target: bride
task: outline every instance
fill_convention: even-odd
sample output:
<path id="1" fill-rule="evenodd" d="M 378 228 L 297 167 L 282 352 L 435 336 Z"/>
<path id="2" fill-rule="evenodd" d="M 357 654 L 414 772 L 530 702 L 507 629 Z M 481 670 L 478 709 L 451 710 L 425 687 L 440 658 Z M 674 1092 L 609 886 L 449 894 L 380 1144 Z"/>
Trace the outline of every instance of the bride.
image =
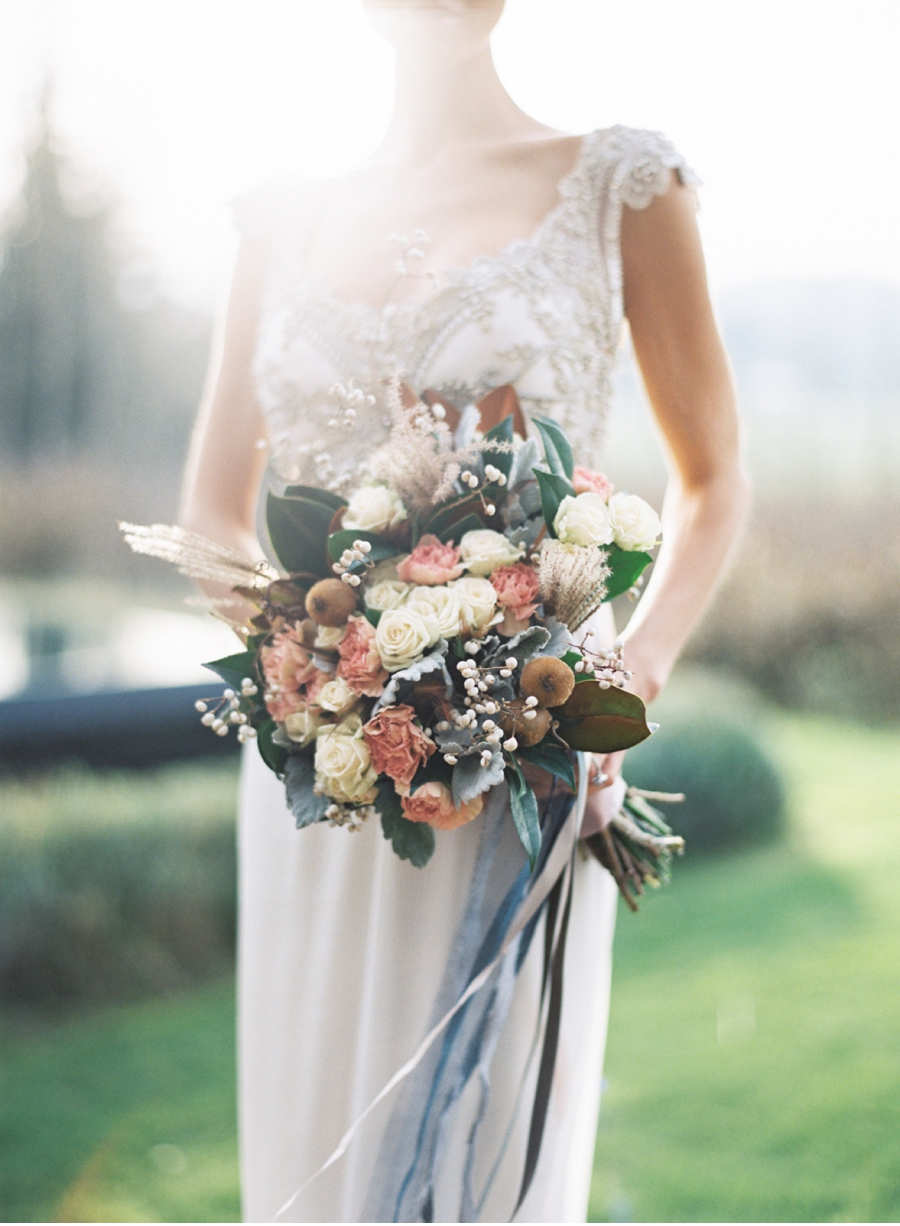
<path id="1" fill-rule="evenodd" d="M 386 435 L 385 383 L 397 373 L 418 393 L 431 388 L 461 408 L 500 384 L 513 383 L 526 414 L 551 415 L 565 427 L 581 465 L 600 465 L 603 427 L 624 318 L 670 461 L 662 549 L 647 589 L 623 635 L 635 690 L 648 702 L 656 697 L 717 580 L 748 503 L 731 375 L 711 312 L 694 213 L 694 178 L 677 152 L 659 134 L 616 127 L 579 137 L 549 129 L 524 114 L 504 91 L 495 71 L 488 42 L 505 0 L 365 0 L 367 16 L 397 52 L 396 104 L 388 135 L 368 164 L 335 180 L 266 185 L 237 202 L 242 238 L 221 348 L 195 436 L 185 508 L 186 526 L 258 558 L 254 511 L 262 481 L 346 487 Z M 585 1220 L 598 1112 L 616 892 L 612 880 L 594 859 L 577 856 L 556 1061 L 536 1167 L 524 1181 L 541 1012 L 542 938 L 530 942 L 505 1010 L 487 1009 L 478 1041 L 437 1118 L 428 1091 L 436 1066 L 434 1053 L 362 1123 L 345 1154 L 309 1183 L 343 1135 L 458 996 L 462 961 L 470 957 L 523 858 L 514 836 L 495 847 L 491 878 L 484 881 L 480 822 L 437 836 L 437 852 L 424 870 L 397 859 L 373 820 L 352 834 L 324 823 L 297 833 L 278 784 L 250 747 L 243 768 L 240 817 L 239 1072 L 241 1171 L 246 1220 L 333 1221 Z M 610 818 L 622 754 L 596 760 L 580 832 L 587 835 Z M 335 427 L 337 383 L 367 394 L 351 430 Z M 606 644 L 616 635 L 606 606 L 592 633 Z"/>

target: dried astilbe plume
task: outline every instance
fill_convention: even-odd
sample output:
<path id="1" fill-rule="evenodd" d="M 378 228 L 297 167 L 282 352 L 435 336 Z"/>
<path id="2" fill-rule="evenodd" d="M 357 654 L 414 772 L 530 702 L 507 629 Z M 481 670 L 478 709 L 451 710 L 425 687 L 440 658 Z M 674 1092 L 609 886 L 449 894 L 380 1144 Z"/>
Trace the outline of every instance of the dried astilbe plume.
<path id="1" fill-rule="evenodd" d="M 119 527 L 123 533 L 127 544 L 137 553 L 160 558 L 175 565 L 181 573 L 195 579 L 224 584 L 228 588 L 242 587 L 263 588 L 278 578 L 278 573 L 265 562 L 255 563 L 244 554 L 180 527 L 157 524 L 146 526 L 120 522 Z"/>
<path id="2" fill-rule="evenodd" d="M 444 409 L 439 403 L 429 405 L 416 399 L 411 403 L 409 390 L 395 377 L 388 387 L 388 405 L 391 427 L 389 440 L 373 457 L 368 467 L 371 475 L 388 483 L 397 493 L 408 510 L 414 513 L 425 511 L 449 498 L 453 493 L 454 483 L 467 463 L 471 464 L 480 453 L 512 450 L 509 443 L 482 440 L 473 441 L 464 448 L 453 450 L 453 433 L 443 417 Z"/>
<path id="3" fill-rule="evenodd" d="M 611 573 L 607 563 L 607 555 L 598 548 L 589 548 L 564 544 L 556 540 L 546 540 L 542 548 L 538 562 L 538 577 L 545 608 L 573 632 L 601 605 L 606 593 L 606 581 Z"/>

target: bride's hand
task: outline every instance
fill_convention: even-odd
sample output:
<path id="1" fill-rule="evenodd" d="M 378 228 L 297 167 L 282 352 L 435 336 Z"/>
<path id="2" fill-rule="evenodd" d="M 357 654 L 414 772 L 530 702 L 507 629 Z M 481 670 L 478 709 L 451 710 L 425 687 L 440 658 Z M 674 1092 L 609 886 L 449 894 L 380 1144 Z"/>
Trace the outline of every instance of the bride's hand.
<path id="1" fill-rule="evenodd" d="M 588 780 L 588 793 L 581 833 L 582 838 L 597 833 L 606 827 L 615 815 L 622 802 L 620 777 L 626 751 L 620 751 L 609 755 L 590 754 L 589 758 L 591 773 Z"/>

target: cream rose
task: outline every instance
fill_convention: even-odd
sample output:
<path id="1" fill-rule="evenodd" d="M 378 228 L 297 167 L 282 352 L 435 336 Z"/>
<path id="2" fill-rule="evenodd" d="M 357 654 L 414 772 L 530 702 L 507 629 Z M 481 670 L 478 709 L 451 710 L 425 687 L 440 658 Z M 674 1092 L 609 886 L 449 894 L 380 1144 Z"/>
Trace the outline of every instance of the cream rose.
<path id="1" fill-rule="evenodd" d="M 320 713 L 305 706 L 303 708 L 286 716 L 284 720 L 284 729 L 289 739 L 302 747 L 311 743 L 316 737 L 317 733 L 323 722 Z"/>
<path id="2" fill-rule="evenodd" d="M 383 612 L 389 611 L 397 608 L 404 604 L 412 589 L 411 585 L 395 578 L 382 580 L 366 588 L 364 595 L 366 607 L 374 611 Z"/>
<path id="3" fill-rule="evenodd" d="M 463 627 L 463 615 L 462 604 L 458 593 L 446 586 L 417 587 L 405 607 L 435 620 L 441 637 L 450 638 L 460 633 Z"/>
<path id="4" fill-rule="evenodd" d="M 321 625 L 317 625 L 314 646 L 318 648 L 334 648 L 338 646 L 345 636 L 347 631 L 346 625 L 335 627 Z"/>
<path id="5" fill-rule="evenodd" d="M 343 678 L 338 677 L 325 683 L 318 691 L 315 696 L 316 705 L 329 712 L 340 715 L 349 710 L 358 699 L 358 695 L 346 682 Z"/>
<path id="6" fill-rule="evenodd" d="M 449 585 L 461 602 L 464 622 L 467 630 L 478 631 L 488 626 L 495 618 L 498 594 L 489 580 L 474 576 L 464 576 Z"/>
<path id="7" fill-rule="evenodd" d="M 558 539 L 564 543 L 582 546 L 597 546 L 609 544 L 613 539 L 610 511 L 604 499 L 594 491 L 568 497 L 562 499 L 554 520 L 554 526 Z"/>
<path id="8" fill-rule="evenodd" d="M 657 514 L 649 504 L 637 495 L 618 493 L 612 496 L 609 503 L 610 518 L 614 542 L 622 549 L 628 551 L 648 551 L 655 546 L 661 532 L 661 522 Z"/>
<path id="9" fill-rule="evenodd" d="M 431 616 L 404 607 L 383 613 L 375 634 L 375 645 L 383 666 L 387 671 L 392 672 L 405 668 L 423 658 L 427 648 L 436 643 L 440 636 L 436 620 Z"/>
<path id="10" fill-rule="evenodd" d="M 497 568 L 514 563 L 520 559 L 525 552 L 524 547 L 514 545 L 502 534 L 490 529 L 480 529 L 465 533 L 461 539 L 459 548 L 462 562 L 472 576 L 488 576 Z"/>
<path id="11" fill-rule="evenodd" d="M 351 495 L 342 523 L 342 528 L 376 532 L 384 531 L 395 526 L 407 518 L 407 512 L 396 493 L 385 485 L 373 485 L 363 487 Z"/>
<path id="12" fill-rule="evenodd" d="M 377 773 L 373 767 L 362 730 L 362 720 L 354 713 L 339 724 L 320 727 L 316 740 L 315 761 L 316 783 L 331 799 L 344 803 L 371 803 L 376 797 Z"/>

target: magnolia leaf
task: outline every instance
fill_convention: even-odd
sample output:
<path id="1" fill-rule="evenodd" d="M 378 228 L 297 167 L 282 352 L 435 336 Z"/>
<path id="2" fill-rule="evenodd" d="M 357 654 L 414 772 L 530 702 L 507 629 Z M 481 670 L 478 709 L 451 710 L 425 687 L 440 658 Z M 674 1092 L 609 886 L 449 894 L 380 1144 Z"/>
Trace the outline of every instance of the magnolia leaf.
<path id="1" fill-rule="evenodd" d="M 574 495 L 574 490 L 569 481 L 563 476 L 551 473 L 535 468 L 534 472 L 540 488 L 541 504 L 543 516 L 548 529 L 553 533 L 553 526 L 560 504 L 565 497 Z"/>
<path id="2" fill-rule="evenodd" d="M 509 414 L 485 434 L 485 438 L 492 441 L 511 444 L 513 440 L 514 430 L 514 420 L 513 415 Z M 486 462 L 491 464 L 509 478 L 513 463 L 514 453 L 511 449 L 507 451 L 491 451 L 487 450 L 482 454 Z"/>
<path id="3" fill-rule="evenodd" d="M 310 754 L 295 753 L 288 754 L 284 772 L 286 799 L 288 807 L 293 815 L 298 829 L 305 827 L 323 819 L 325 812 L 331 802 L 327 796 L 317 794 L 312 790 L 315 780 L 314 757 Z"/>
<path id="4" fill-rule="evenodd" d="M 574 460 L 570 445 L 561 427 L 549 418 L 532 417 L 531 421 L 539 429 L 544 447 L 545 455 L 550 471 L 571 481 L 574 469 Z"/>
<path id="5" fill-rule="evenodd" d="M 648 553 L 641 551 L 625 551 L 614 543 L 604 548 L 607 553 L 607 563 L 611 572 L 606 585 L 607 589 L 604 600 L 608 601 L 629 590 L 653 559 Z"/>
<path id="6" fill-rule="evenodd" d="M 435 535 L 442 539 L 445 532 L 458 522 L 465 519 L 481 506 L 481 494 L 476 492 L 458 497 L 455 497 L 432 514 L 422 526 L 422 535 Z M 479 528 L 484 527 L 483 522 L 479 519 Z"/>
<path id="7" fill-rule="evenodd" d="M 545 738 L 539 744 L 528 747 L 521 746 L 515 751 L 518 759 L 526 761 L 545 770 L 563 780 L 571 790 L 575 791 L 576 785 L 574 767 L 568 752 L 559 745 Z"/>
<path id="8" fill-rule="evenodd" d="M 345 550 L 353 547 L 355 541 L 360 540 L 368 542 L 372 547 L 368 555 L 369 559 L 375 563 L 383 561 L 398 556 L 398 550 L 396 546 L 381 536 L 367 531 L 343 528 L 327 536 L 327 551 L 333 561 L 337 561 Z"/>
<path id="9" fill-rule="evenodd" d="M 425 823 L 409 821 L 403 814 L 401 802 L 390 779 L 382 779 L 379 783 L 376 807 L 380 813 L 384 837 L 390 841 L 398 857 L 410 861 L 414 867 L 424 867 L 433 854 L 435 846 L 435 837 L 433 829 Z"/>
<path id="10" fill-rule="evenodd" d="M 506 769 L 505 774 L 509 786 L 511 811 L 516 829 L 528 857 L 531 870 L 533 871 L 541 844 L 541 836 L 537 801 L 533 791 L 525 779 L 519 766 L 516 762 L 513 767 Z"/>
<path id="11" fill-rule="evenodd" d="M 230 687 L 240 691 L 242 681 L 248 677 L 256 682 L 260 681 L 257 665 L 256 653 L 252 651 L 243 651 L 202 665 L 215 673 Z"/>
<path id="12" fill-rule="evenodd" d="M 470 754 L 464 757 L 453 767 L 452 783 L 453 805 L 458 808 L 501 782 L 504 774 L 504 754 L 498 749 L 493 750 L 490 764 L 484 767 L 480 765 L 480 755 Z"/>
<path id="13" fill-rule="evenodd" d="M 285 770 L 288 758 L 288 751 L 282 746 L 276 743 L 273 738 L 278 729 L 277 723 L 270 719 L 261 724 L 257 730 L 257 743 L 261 757 L 267 766 L 281 779 Z"/>
<path id="14" fill-rule="evenodd" d="M 287 572 L 305 572 L 322 577 L 332 574 L 326 546 L 334 512 L 332 507 L 323 502 L 301 497 L 279 497 L 270 492 L 266 500 L 266 525 L 269 539 L 280 566 Z"/>
<path id="15" fill-rule="evenodd" d="M 347 500 L 332 491 L 317 487 L 311 487 L 297 484 L 286 486 L 283 492 L 284 497 L 301 498 L 318 503 L 331 509 L 332 513 L 348 506 Z"/>
<path id="16" fill-rule="evenodd" d="M 484 528 L 484 523 L 477 515 L 469 514 L 455 522 L 440 533 L 440 540 L 445 544 L 449 543 L 458 544 L 463 535 L 470 531 L 480 530 Z"/>
<path id="17" fill-rule="evenodd" d="M 552 709 L 552 714 L 559 721 L 558 733 L 572 750 L 605 754 L 627 749 L 641 742 L 652 734 L 646 720 L 646 709 L 641 699 L 633 694 L 613 686 L 603 690 L 597 680 L 576 684 L 566 703 Z"/>

